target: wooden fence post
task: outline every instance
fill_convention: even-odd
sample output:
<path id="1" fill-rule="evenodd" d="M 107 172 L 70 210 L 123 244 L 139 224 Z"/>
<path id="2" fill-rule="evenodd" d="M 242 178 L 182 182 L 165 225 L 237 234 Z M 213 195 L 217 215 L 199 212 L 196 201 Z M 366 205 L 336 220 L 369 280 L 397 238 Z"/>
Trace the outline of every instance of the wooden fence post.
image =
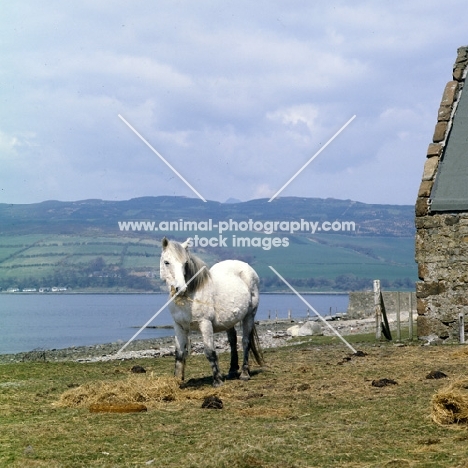
<path id="1" fill-rule="evenodd" d="M 409 340 L 412 341 L 413 339 L 413 315 L 412 292 L 410 292 L 409 295 Z"/>
<path id="2" fill-rule="evenodd" d="M 459 314 L 459 340 L 460 344 L 464 344 L 465 342 L 465 332 L 464 317 L 464 313 L 462 312 L 460 313 Z"/>
<path id="3" fill-rule="evenodd" d="M 380 300 L 380 280 L 374 280 L 373 284 L 374 294 L 374 303 L 375 319 L 376 325 L 375 334 L 376 340 L 381 340 L 381 328 L 382 318 Z"/>
<path id="4" fill-rule="evenodd" d="M 400 319 L 401 305 L 401 300 L 400 291 L 398 291 L 397 294 L 397 301 L 396 316 L 397 336 L 397 342 L 401 341 L 401 323 Z"/>

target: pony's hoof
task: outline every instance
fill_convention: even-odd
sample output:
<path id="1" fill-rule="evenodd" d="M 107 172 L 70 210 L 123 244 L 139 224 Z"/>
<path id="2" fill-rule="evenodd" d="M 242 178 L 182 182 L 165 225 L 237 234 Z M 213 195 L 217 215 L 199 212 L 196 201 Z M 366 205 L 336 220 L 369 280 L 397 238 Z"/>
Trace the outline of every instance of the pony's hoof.
<path id="1" fill-rule="evenodd" d="M 250 380 L 250 378 L 251 378 L 249 374 L 245 373 L 241 373 L 240 377 L 239 375 L 239 380 L 246 381 Z"/>
<path id="2" fill-rule="evenodd" d="M 227 374 L 227 379 L 230 380 L 237 380 L 239 377 L 239 373 L 236 371 L 230 371 L 228 375 Z"/>
<path id="3" fill-rule="evenodd" d="M 219 387 L 223 385 L 225 383 L 221 380 L 214 380 L 213 383 L 213 387 Z"/>

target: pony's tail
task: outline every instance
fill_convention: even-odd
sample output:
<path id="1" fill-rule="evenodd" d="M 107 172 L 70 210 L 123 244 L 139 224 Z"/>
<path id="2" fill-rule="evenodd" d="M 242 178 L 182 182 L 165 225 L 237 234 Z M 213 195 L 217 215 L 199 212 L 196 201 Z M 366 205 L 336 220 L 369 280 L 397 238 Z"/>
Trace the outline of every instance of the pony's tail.
<path id="1" fill-rule="evenodd" d="M 250 339 L 250 352 L 257 364 L 261 366 L 264 365 L 264 361 L 263 352 L 261 348 L 259 337 L 257 331 L 256 326 L 254 325 L 251 332 Z"/>

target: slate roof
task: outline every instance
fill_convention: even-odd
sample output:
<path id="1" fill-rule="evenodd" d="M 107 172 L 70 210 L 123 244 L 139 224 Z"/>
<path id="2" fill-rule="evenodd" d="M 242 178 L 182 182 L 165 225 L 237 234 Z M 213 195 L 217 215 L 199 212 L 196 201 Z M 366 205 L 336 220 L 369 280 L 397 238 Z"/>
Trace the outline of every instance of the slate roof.
<path id="1" fill-rule="evenodd" d="M 442 97 L 432 142 L 429 146 L 416 206 L 416 216 L 424 216 L 431 213 L 468 211 L 468 92 L 463 92 L 467 73 L 468 57 L 468 46 L 459 47 L 456 61 L 453 68 L 453 80 L 447 83 Z"/>

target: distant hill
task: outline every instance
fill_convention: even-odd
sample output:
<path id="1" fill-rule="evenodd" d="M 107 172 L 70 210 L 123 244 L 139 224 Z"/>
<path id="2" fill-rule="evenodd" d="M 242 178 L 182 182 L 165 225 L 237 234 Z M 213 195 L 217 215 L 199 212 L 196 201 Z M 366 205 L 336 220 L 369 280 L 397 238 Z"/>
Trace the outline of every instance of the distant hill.
<path id="1" fill-rule="evenodd" d="M 182 197 L 143 197 L 124 201 L 87 200 L 72 202 L 48 201 L 40 203 L 16 205 L 0 204 L 0 290 L 68 287 L 75 291 L 161 291 L 163 287 L 159 279 L 160 240 L 164 236 L 181 240 L 191 237 L 200 241 L 192 249 L 210 265 L 225 258 L 235 258 L 249 262 L 260 275 L 262 291 L 282 291 L 286 287 L 267 266 L 272 265 L 297 288 L 304 291 L 346 291 L 372 288 L 372 279 L 381 279 L 384 288 L 411 289 L 418 275 L 414 258 L 414 210 L 412 206 L 366 204 L 347 200 L 285 197 L 269 203 L 267 199 L 233 203 L 222 203 Z M 221 233 L 218 228 L 223 224 L 229 227 Z M 272 228 L 267 232 L 259 230 L 259 226 Z M 334 229 L 345 225 L 354 229 Z M 183 225 L 188 221 L 190 229 Z"/>
<path id="2" fill-rule="evenodd" d="M 272 220 L 290 221 L 305 218 L 310 221 L 320 221 L 350 220 L 356 222 L 356 230 L 352 235 L 367 235 L 409 237 L 414 235 L 414 207 L 407 205 L 388 205 L 368 204 L 347 200 L 311 198 L 283 197 L 268 203 L 267 198 L 237 203 L 204 202 L 193 198 L 160 196 L 162 197 L 144 197 L 123 201 L 85 200 L 73 202 L 49 201 L 32 204 L 0 204 L 0 234 L 26 234 L 41 232 L 77 234 L 89 231 L 107 233 L 116 232 L 118 221 L 136 220 L 167 221 L 182 219 L 200 221 L 209 219 L 220 220 L 234 219 L 238 221 L 252 219 L 261 221 Z"/>

